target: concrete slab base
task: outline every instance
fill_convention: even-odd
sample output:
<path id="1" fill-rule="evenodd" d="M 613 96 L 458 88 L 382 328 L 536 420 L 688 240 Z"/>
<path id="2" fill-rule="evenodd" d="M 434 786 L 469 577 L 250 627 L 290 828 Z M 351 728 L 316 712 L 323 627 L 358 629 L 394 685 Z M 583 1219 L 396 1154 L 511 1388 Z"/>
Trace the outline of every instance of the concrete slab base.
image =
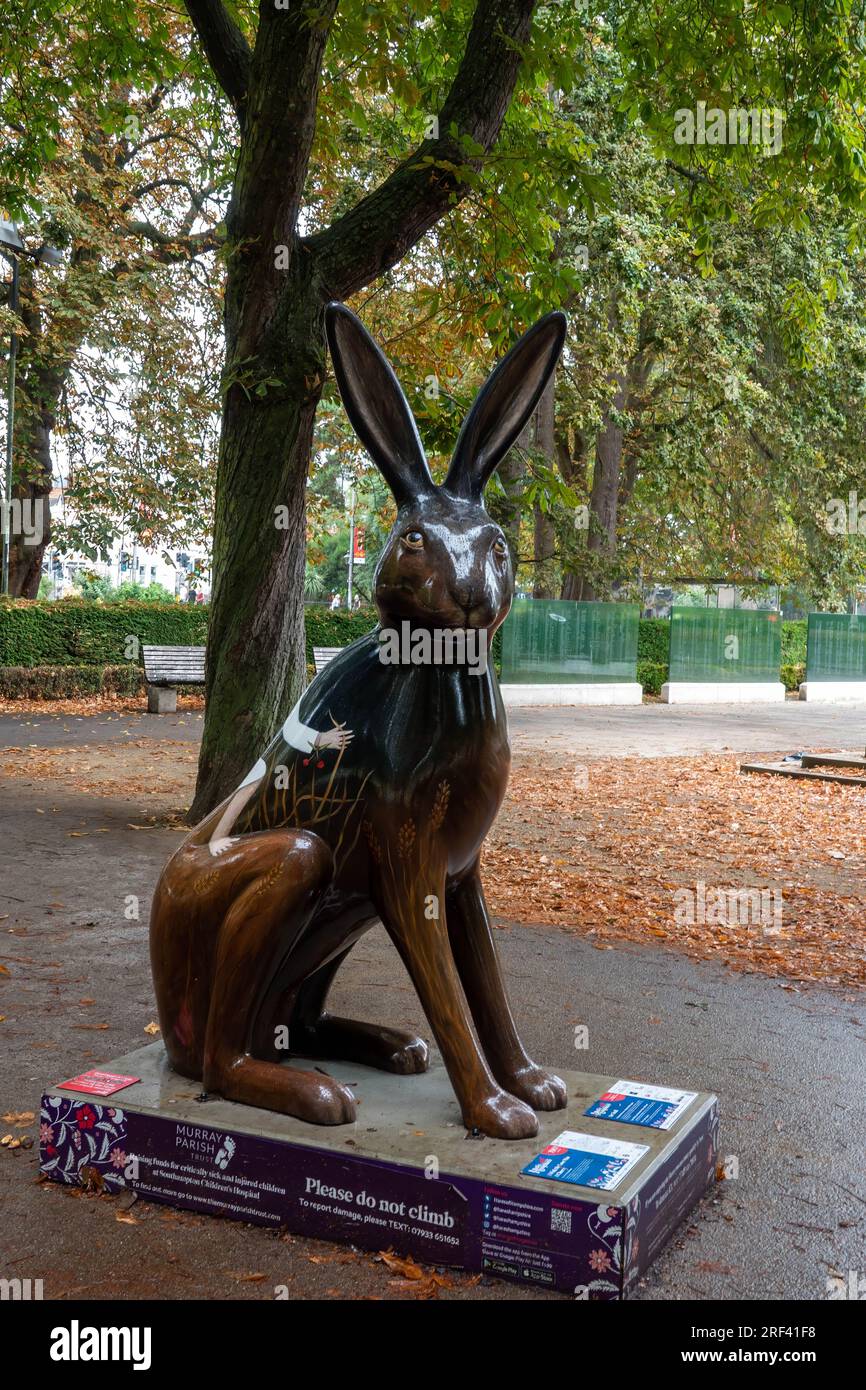
<path id="1" fill-rule="evenodd" d="M 172 687 L 159 686 L 148 684 L 147 688 L 148 702 L 148 712 L 155 714 L 172 714 L 176 712 L 177 706 L 177 690 Z"/>
<path id="2" fill-rule="evenodd" d="M 506 708 L 535 706 L 600 705 L 641 705 L 643 697 L 642 686 L 637 682 L 587 682 L 560 684 L 501 684 L 500 688 Z"/>
<path id="3" fill-rule="evenodd" d="M 467 1136 L 448 1077 L 440 1064 L 421 1076 L 399 1076 L 341 1063 L 328 1064 L 328 1073 L 352 1086 L 360 1104 L 355 1124 L 327 1127 L 201 1095 L 200 1085 L 170 1070 L 161 1041 L 107 1063 L 104 1070 L 141 1079 L 111 1096 L 97 1096 L 56 1085 L 42 1096 L 40 1169 L 48 1180 L 107 1191 L 133 1190 L 143 1199 L 261 1224 L 373 1250 L 394 1249 L 428 1263 L 456 1266 L 556 1289 L 584 1299 L 623 1299 L 714 1179 L 718 1147 L 717 1098 L 701 1092 L 669 1131 L 587 1117 L 582 1112 L 619 1078 L 563 1071 L 570 1097 L 567 1109 L 539 1116 L 539 1135 L 519 1142 Z M 614 1189 L 602 1190 L 521 1174 L 521 1170 L 566 1128 L 647 1146 L 647 1151 Z"/>
<path id="4" fill-rule="evenodd" d="M 866 703 L 866 681 L 845 681 L 815 680 L 802 682 L 799 687 L 799 699 L 816 703 L 835 704 L 852 703 Z"/>
<path id="5" fill-rule="evenodd" d="M 677 682 L 666 682 L 661 688 L 660 701 L 671 704 L 743 704 L 785 702 L 785 688 L 782 682 Z"/>
<path id="6" fill-rule="evenodd" d="M 848 772 L 844 773 L 831 771 L 829 766 L 814 765 L 808 766 L 804 758 L 801 762 L 789 763 L 782 761 L 763 763 L 752 762 L 740 764 L 740 772 L 778 775 L 804 780 L 812 780 L 859 786 L 866 786 L 866 776 Z M 843 762 L 840 766 L 851 766 Z"/>

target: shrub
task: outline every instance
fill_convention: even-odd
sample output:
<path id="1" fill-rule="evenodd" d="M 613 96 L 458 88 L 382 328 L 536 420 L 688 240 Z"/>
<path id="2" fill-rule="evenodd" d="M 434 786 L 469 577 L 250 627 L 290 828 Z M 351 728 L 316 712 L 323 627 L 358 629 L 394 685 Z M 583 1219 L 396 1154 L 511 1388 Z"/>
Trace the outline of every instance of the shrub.
<path id="1" fill-rule="evenodd" d="M 806 677 L 806 669 L 805 662 L 787 663 L 783 661 L 781 666 L 780 677 L 785 686 L 786 690 L 791 691 L 797 690 Z"/>
<path id="2" fill-rule="evenodd" d="M 645 694 L 658 695 L 662 686 L 668 678 L 668 662 L 654 662 L 639 659 L 637 665 L 637 679 L 642 686 Z"/>
<path id="3" fill-rule="evenodd" d="M 637 657 L 639 662 L 646 662 L 667 665 L 669 658 L 670 632 L 670 621 L 666 619 L 650 619 L 639 620 Z"/>
<path id="4" fill-rule="evenodd" d="M 783 666 L 806 663 L 807 629 L 807 620 L 798 620 L 784 621 L 782 625 L 781 642 L 781 661 Z"/>

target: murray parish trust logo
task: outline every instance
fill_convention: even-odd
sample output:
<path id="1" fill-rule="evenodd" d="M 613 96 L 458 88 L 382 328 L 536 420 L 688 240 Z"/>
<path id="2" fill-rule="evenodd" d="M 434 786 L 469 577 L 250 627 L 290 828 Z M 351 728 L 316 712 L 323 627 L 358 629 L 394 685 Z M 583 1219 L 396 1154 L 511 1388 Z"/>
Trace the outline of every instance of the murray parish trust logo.
<path id="1" fill-rule="evenodd" d="M 222 1135 L 218 1132 L 207 1128 L 182 1124 L 176 1126 L 175 1147 L 187 1157 L 203 1162 L 212 1162 L 223 1171 L 227 1170 L 236 1151 L 236 1141 L 229 1135 Z"/>
<path id="2" fill-rule="evenodd" d="M 382 628 L 378 634 L 380 662 L 384 665 L 451 665 L 466 666 L 470 675 L 483 675 L 487 669 L 487 633 L 485 629 L 439 629 L 413 628 L 409 620 L 403 620 L 399 631 L 395 628 Z"/>

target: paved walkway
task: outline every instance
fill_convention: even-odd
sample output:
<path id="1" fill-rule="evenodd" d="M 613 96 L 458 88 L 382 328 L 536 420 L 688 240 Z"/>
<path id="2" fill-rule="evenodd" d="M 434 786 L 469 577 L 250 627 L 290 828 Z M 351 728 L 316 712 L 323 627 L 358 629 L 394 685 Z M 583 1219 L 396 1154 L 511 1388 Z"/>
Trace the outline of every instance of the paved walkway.
<path id="1" fill-rule="evenodd" d="M 775 705 L 694 706 L 653 704 L 616 707 L 576 707 L 512 710 L 508 716 L 516 747 L 543 746 L 596 756 L 679 756 L 708 751 L 769 752 L 860 748 L 866 747 L 866 704 L 833 707 L 788 700 Z"/>
<path id="2" fill-rule="evenodd" d="M 866 705 L 824 706 L 789 700 L 777 705 L 679 706 L 652 704 L 630 707 L 580 707 L 515 709 L 508 716 L 516 749 L 543 746 L 596 756 L 676 756 L 707 751 L 772 752 L 859 748 L 866 746 Z M 0 747 L 59 747 L 145 737 L 198 741 L 204 716 L 197 711 L 168 716 L 142 713 L 86 716 L 48 715 L 20 717 L 0 714 Z"/>

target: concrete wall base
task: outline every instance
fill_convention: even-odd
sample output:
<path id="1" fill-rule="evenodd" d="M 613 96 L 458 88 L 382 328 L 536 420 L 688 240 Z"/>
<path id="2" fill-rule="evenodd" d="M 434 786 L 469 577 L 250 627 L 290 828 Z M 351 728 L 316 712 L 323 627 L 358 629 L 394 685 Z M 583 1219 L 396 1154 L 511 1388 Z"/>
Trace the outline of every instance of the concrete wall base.
<path id="1" fill-rule="evenodd" d="M 846 703 L 866 703 L 866 681 L 853 680 L 847 681 L 822 680 L 802 682 L 799 687 L 799 699 L 812 702 L 833 704 Z"/>
<path id="2" fill-rule="evenodd" d="M 740 704 L 785 702 L 785 688 L 782 682 L 666 682 L 662 687 L 660 697 L 662 702 L 683 704 Z"/>
<path id="3" fill-rule="evenodd" d="M 638 705 L 642 703 L 643 691 L 639 682 L 590 682 L 562 684 L 503 684 L 500 688 L 506 708 L 537 706 L 600 705 Z"/>

